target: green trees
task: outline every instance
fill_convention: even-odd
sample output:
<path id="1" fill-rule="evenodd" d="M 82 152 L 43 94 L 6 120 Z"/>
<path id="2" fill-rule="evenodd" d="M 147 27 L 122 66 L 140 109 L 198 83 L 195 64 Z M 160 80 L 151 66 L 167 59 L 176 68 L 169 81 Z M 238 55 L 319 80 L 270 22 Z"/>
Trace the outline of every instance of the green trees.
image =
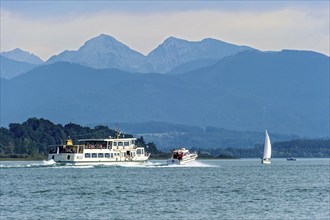
<path id="1" fill-rule="evenodd" d="M 330 158 L 330 139 L 297 139 L 295 140 L 276 142 L 272 143 L 272 158 L 285 158 L 289 157 L 310 158 Z M 263 144 L 256 144 L 254 148 L 220 148 L 204 149 L 194 148 L 193 150 L 218 157 L 248 158 L 260 158 L 263 154 Z"/>
<path id="2" fill-rule="evenodd" d="M 328 139 L 298 139 L 296 140 L 280 142 L 277 142 L 273 144 L 273 148 L 275 152 L 275 156 L 280 157 L 330 157 L 330 140 Z"/>
<path id="3" fill-rule="evenodd" d="M 147 151 L 148 152 L 152 154 L 152 155 L 159 154 L 162 152 L 158 150 L 156 146 L 153 142 L 150 142 L 146 144 L 142 135 L 139 139 L 138 137 L 136 142 L 137 146 L 141 147 L 145 147 L 145 148 Z"/>
<path id="4" fill-rule="evenodd" d="M 69 137 L 71 137 L 75 143 L 78 139 L 89 138 L 105 138 L 110 136 L 115 137 L 115 130 L 110 129 L 106 126 L 97 126 L 94 128 L 85 127 L 72 123 L 67 124 L 63 126 L 60 124 L 55 124 L 48 120 L 44 119 L 31 118 L 21 124 L 15 123 L 10 124 L 8 128 L 0 128 L 0 157 L 24 158 L 29 157 L 45 157 L 48 153 L 48 145 L 62 144 Z M 122 134 L 122 136 L 129 137 L 133 136 L 129 134 Z"/>

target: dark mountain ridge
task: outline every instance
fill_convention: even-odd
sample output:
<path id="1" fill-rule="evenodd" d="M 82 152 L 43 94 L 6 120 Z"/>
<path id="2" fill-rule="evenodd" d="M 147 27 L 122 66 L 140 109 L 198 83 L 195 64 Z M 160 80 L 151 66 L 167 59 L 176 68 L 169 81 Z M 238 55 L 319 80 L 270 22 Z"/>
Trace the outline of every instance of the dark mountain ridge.
<path id="1" fill-rule="evenodd" d="M 112 121 L 129 122 L 160 121 L 179 124 L 196 125 L 200 127 L 212 126 L 241 131 L 263 131 L 266 127 L 276 133 L 289 135 L 294 134 L 310 137 L 321 137 L 329 135 L 329 57 L 312 52 L 298 51 L 265 52 L 255 51 L 248 51 L 225 58 L 213 65 L 183 74 L 175 75 L 130 73 L 115 69 L 94 69 L 75 64 L 65 63 L 56 63 L 51 65 L 39 67 L 27 73 L 8 81 L 3 81 L 1 89 L 1 124 L 5 125 L 14 122 L 23 121 L 30 117 L 43 117 L 59 123 L 71 121 L 84 124 L 103 123 Z"/>
<path id="2" fill-rule="evenodd" d="M 7 79 L 11 79 L 21 74 L 31 70 L 37 66 L 36 64 L 26 63 L 28 62 L 17 61 L 0 55 L 0 76 L 3 78 Z"/>

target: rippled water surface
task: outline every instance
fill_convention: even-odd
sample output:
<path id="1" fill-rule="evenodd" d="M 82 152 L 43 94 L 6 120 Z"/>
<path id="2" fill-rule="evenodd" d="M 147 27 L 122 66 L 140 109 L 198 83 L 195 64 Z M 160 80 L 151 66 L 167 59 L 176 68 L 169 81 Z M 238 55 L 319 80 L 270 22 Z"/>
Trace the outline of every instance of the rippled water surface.
<path id="1" fill-rule="evenodd" d="M 144 165 L 138 166 L 61 166 L 47 162 L 0 162 L 1 187 L 0 196 L 0 219 L 151 219 L 330 219 L 330 184 L 329 159 L 301 159 L 297 161 L 287 161 L 283 159 L 273 159 L 271 165 L 262 165 L 258 159 L 241 160 L 200 160 L 184 166 L 166 166 L 164 161 L 151 161 Z"/>

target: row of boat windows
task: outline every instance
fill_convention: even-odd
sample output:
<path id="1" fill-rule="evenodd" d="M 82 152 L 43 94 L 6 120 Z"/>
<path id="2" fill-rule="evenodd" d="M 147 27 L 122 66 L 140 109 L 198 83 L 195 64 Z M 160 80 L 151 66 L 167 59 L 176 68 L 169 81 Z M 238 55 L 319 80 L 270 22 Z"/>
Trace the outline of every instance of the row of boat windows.
<path id="1" fill-rule="evenodd" d="M 89 146 L 97 148 L 104 148 L 102 149 L 106 148 L 107 145 L 110 150 L 111 145 L 112 146 L 116 147 L 119 146 L 126 146 L 135 145 L 135 140 L 130 140 L 132 141 L 116 141 L 112 142 L 112 141 L 107 142 L 103 141 L 104 142 L 89 141 L 85 142 L 84 145 Z"/>
<path id="2" fill-rule="evenodd" d="M 85 153 L 85 158 L 105 158 L 103 157 L 108 158 L 112 158 L 118 156 L 119 158 L 120 154 L 121 153 Z M 126 157 L 127 156 L 126 151 L 123 155 L 123 157 Z M 134 157 L 135 155 L 135 154 L 133 151 L 131 156 L 130 154 L 130 156 Z"/>
<path id="3" fill-rule="evenodd" d="M 113 142 L 113 146 L 129 146 L 129 142 L 127 141 L 128 142 L 124 141 L 126 142 Z M 132 144 L 135 144 L 135 142 L 136 141 L 132 140 Z"/>

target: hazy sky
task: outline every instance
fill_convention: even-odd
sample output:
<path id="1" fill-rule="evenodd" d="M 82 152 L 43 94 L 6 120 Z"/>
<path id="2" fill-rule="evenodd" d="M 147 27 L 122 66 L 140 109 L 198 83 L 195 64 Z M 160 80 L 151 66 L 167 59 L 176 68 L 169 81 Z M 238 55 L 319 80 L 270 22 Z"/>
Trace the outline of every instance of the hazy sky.
<path id="1" fill-rule="evenodd" d="M 238 45 L 246 45 L 262 50 L 278 50 L 285 49 L 312 50 L 329 55 L 329 1 L 196 1 L 63 1 L 29 1 L 1 0 L 1 51 L 6 51 L 18 48 L 31 52 L 46 60 L 51 56 L 66 50 L 77 50 L 86 41 L 102 33 L 110 35 L 133 49 L 146 55 L 160 44 L 169 36 L 173 36 L 193 41 L 197 41 L 209 37 L 214 38 Z"/>

